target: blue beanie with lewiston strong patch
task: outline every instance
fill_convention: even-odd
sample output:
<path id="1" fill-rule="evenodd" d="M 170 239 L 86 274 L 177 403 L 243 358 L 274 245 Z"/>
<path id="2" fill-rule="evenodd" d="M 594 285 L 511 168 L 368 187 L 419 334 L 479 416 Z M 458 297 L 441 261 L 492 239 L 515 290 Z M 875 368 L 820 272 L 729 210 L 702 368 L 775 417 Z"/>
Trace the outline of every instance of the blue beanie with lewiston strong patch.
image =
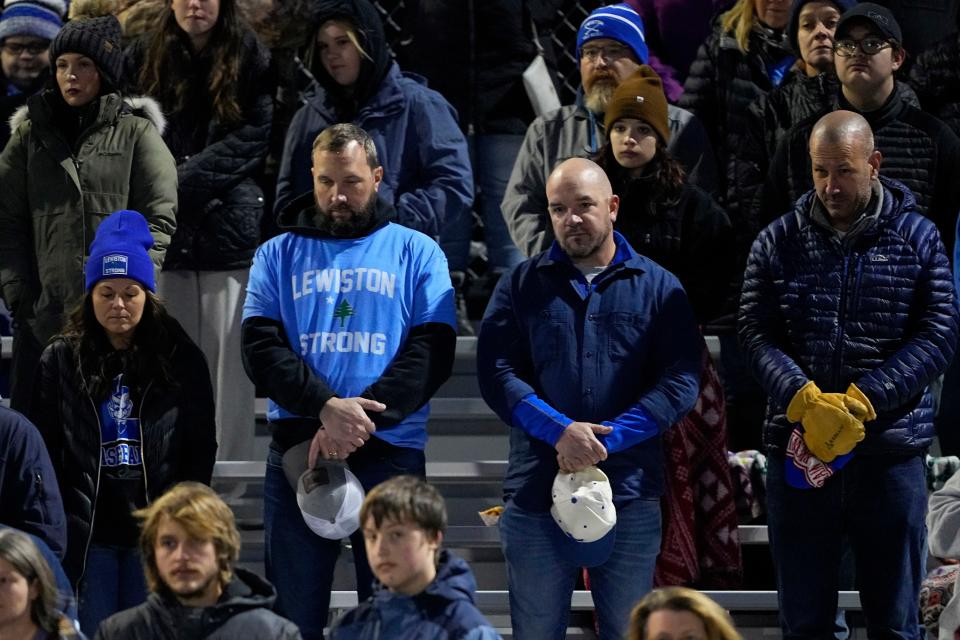
<path id="1" fill-rule="evenodd" d="M 89 292 L 98 281 L 109 278 L 127 278 L 135 280 L 152 292 L 156 292 L 154 266 L 148 252 L 153 247 L 154 239 L 150 233 L 146 219 L 137 211 L 121 210 L 111 214 L 97 227 L 95 236 L 90 248 L 90 256 L 87 262 L 85 272 L 86 288 Z"/>
<path id="2" fill-rule="evenodd" d="M 577 37 L 576 49 L 577 59 L 579 60 L 583 45 L 591 40 L 601 38 L 608 38 L 618 41 L 632 49 L 639 63 L 644 64 L 648 62 L 649 54 L 648 47 L 645 41 L 645 34 L 642 19 L 637 12 L 625 3 L 621 3 L 613 5 L 601 7 L 590 13 L 580 26 Z"/>

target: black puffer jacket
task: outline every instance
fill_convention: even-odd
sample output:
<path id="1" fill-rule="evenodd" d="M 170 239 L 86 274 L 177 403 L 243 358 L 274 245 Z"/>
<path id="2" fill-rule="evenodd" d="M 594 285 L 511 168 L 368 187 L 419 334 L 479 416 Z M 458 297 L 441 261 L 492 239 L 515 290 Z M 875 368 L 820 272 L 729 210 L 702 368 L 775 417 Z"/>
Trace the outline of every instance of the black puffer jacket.
<path id="1" fill-rule="evenodd" d="M 268 151 L 273 109 L 273 81 L 269 68 L 269 54 L 251 30 L 243 34 L 243 48 L 237 94 L 243 117 L 239 124 L 227 125 L 218 121 L 212 110 L 209 88 L 212 59 L 208 48 L 194 55 L 185 38 L 177 43 L 174 55 L 186 71 L 183 79 L 190 84 L 185 108 L 176 112 L 171 104 L 162 104 L 168 120 L 164 139 L 177 162 L 179 207 L 177 219 L 178 227 L 167 253 L 164 269 L 211 270 L 243 269 L 249 265 L 259 240 L 259 227 L 264 205 L 263 192 L 255 181 Z M 144 61 L 146 41 L 140 39 L 127 53 L 129 69 L 139 70 Z M 137 78 L 136 70 L 127 77 Z"/>
<path id="2" fill-rule="evenodd" d="M 919 96 L 925 110 L 935 115 L 947 124 L 960 137 L 960 33 L 957 33 L 931 47 L 916 57 L 908 79 Z"/>
<path id="3" fill-rule="evenodd" d="M 739 199 L 737 206 L 747 224 L 738 237 L 746 242 L 747 249 L 763 225 L 756 217 L 758 196 L 768 172 L 779 141 L 785 138 L 793 126 L 810 118 L 816 119 L 838 108 L 839 81 L 833 73 L 823 73 L 813 77 L 808 77 L 800 71 L 793 71 L 784 84 L 761 97 L 749 107 L 745 133 L 733 154 L 731 168 L 733 175 L 731 198 Z M 919 108 L 920 104 L 912 88 L 900 83 L 898 90 L 900 96 L 906 103 Z"/>
<path id="4" fill-rule="evenodd" d="M 799 71 L 794 71 L 785 83 L 758 99 L 749 109 L 747 119 L 748 125 L 746 133 L 750 136 L 759 134 L 770 158 L 775 150 L 777 141 L 783 137 L 797 123 L 810 117 L 833 110 L 836 95 L 840 88 L 839 79 L 832 73 L 822 73 L 810 78 Z"/>
<path id="5" fill-rule="evenodd" d="M 735 308 L 734 291 L 731 286 L 734 262 L 733 230 L 726 214 L 703 190 L 691 185 L 685 185 L 676 198 L 656 195 L 652 178 L 642 177 L 624 182 L 615 178 L 614 191 L 620 196 L 621 202 L 615 226 L 637 252 L 651 259 L 678 277 L 688 296 L 698 323 L 705 324 Z"/>
<path id="6" fill-rule="evenodd" d="M 762 226 L 755 216 L 754 202 L 768 172 L 770 163 L 779 140 L 785 137 L 794 125 L 808 118 L 822 115 L 833 110 L 837 92 L 840 88 L 839 81 L 833 73 L 823 73 L 808 78 L 802 71 L 794 70 L 781 86 L 762 96 L 749 107 L 746 118 L 746 125 L 738 147 L 734 149 L 731 160 L 732 182 L 730 197 L 738 199 L 737 208 L 746 224 L 738 230 L 741 246 L 748 248 Z"/>
<path id="7" fill-rule="evenodd" d="M 100 474 L 101 432 L 98 404 L 85 392 L 73 350 L 65 339 L 58 337 L 44 351 L 40 361 L 30 417 L 43 436 L 57 477 L 67 517 L 67 551 L 63 566 L 70 580 L 76 585 L 84 572 L 86 551 L 91 535 Z M 188 337 L 176 321 L 171 319 L 168 330 L 174 345 L 169 355 L 171 376 L 178 383 L 175 388 L 157 383 L 146 384 L 139 405 L 146 498 L 151 501 L 180 481 L 191 480 L 210 484 L 217 447 L 213 396 L 207 364 L 202 352 Z"/>
<path id="8" fill-rule="evenodd" d="M 768 70 L 768 66 L 793 62 L 794 57 L 783 34 L 757 23 L 750 34 L 748 52 L 743 52 L 732 35 L 723 32 L 719 17 L 711 34 L 700 48 L 684 85 L 684 92 L 678 104 L 700 118 L 710 135 L 720 170 L 721 186 L 716 192 L 722 198 L 726 198 L 729 187 L 729 158 L 746 129 L 748 107 L 761 96 L 769 92 L 775 85 Z M 736 210 L 728 206 L 728 211 L 735 226 L 739 225 Z"/>
<path id="9" fill-rule="evenodd" d="M 951 256 L 958 212 L 960 208 L 960 181 L 956 177 L 956 170 L 960 163 L 960 139 L 941 121 L 910 104 L 914 93 L 898 82 L 896 88 L 884 106 L 875 111 L 862 114 L 873 128 L 876 148 L 882 153 L 881 175 L 900 181 L 908 187 L 916 198 L 917 210 L 935 222 Z M 760 194 L 757 214 L 762 225 L 790 210 L 797 199 L 813 187 L 813 182 L 808 146 L 809 136 L 819 117 L 815 116 L 797 124 L 780 143 L 771 163 L 769 174 Z M 857 111 L 838 94 L 834 108 Z"/>
<path id="10" fill-rule="evenodd" d="M 151 593 L 145 603 L 112 616 L 102 623 L 94 640 L 300 640 L 301 635 L 296 625 L 272 612 L 276 596 L 274 587 L 254 574 L 240 568 L 234 568 L 234 578 L 227 584 L 219 601 L 211 607 L 204 608 L 201 615 L 195 618 L 189 615 L 174 597 L 166 593 Z"/>

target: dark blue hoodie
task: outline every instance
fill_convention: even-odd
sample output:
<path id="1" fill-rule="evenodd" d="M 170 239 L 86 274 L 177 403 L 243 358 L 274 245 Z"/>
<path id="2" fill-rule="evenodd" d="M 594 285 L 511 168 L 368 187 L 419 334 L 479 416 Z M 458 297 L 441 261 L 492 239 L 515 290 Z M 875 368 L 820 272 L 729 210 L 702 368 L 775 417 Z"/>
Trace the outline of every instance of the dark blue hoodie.
<path id="1" fill-rule="evenodd" d="M 390 56 L 378 10 L 367 0 L 325 0 L 317 4 L 313 17 L 318 28 L 331 19 L 345 19 L 354 24 L 362 47 L 370 58 L 363 57 L 357 81 L 349 91 L 338 85 L 320 64 L 314 65 L 316 81 L 304 97 L 305 102 L 294 116 L 289 126 L 277 179 L 275 210 L 278 214 L 296 197 L 312 191 L 312 145 L 317 135 L 329 126 L 342 122 L 350 122 L 364 129 L 373 139 L 384 174 L 378 194 L 396 208 L 399 223 L 437 238 L 446 220 L 453 220 L 473 203 L 473 179 L 466 141 L 460 129 L 455 111 L 441 95 L 425 86 L 423 78 L 402 72 Z"/>
<path id="2" fill-rule="evenodd" d="M 444 550 L 440 555 L 436 579 L 422 592 L 414 597 L 391 592 L 378 582 L 370 599 L 340 618 L 331 630 L 330 640 L 501 640 L 499 636 L 473 604 L 476 584 L 471 570 L 465 561 L 451 552 Z"/>

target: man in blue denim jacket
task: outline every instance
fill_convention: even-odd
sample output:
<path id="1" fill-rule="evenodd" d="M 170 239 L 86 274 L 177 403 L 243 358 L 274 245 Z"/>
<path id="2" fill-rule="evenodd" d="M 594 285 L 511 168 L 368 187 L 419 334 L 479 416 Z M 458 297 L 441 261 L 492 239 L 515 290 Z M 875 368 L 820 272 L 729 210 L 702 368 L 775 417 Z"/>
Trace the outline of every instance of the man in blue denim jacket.
<path id="1" fill-rule="evenodd" d="M 546 183 L 549 214 L 556 240 L 548 250 L 522 263 L 500 280 L 482 323 L 478 348 L 479 383 L 485 400 L 511 429 L 510 462 L 504 484 L 506 507 L 499 524 L 507 566 L 514 637 L 546 639 L 564 637 L 572 593 L 579 567 L 588 567 L 603 640 L 623 637 L 631 606 L 650 589 L 661 533 L 659 498 L 665 486 L 661 433 L 692 408 L 698 393 L 701 342 L 687 297 L 676 277 L 633 250 L 613 228 L 620 203 L 602 169 L 589 160 L 574 158 L 559 164 Z M 574 471 L 596 464 L 610 478 L 618 523 L 608 535 L 593 543 L 578 542 L 564 534 L 550 515 L 552 481 L 559 470 Z"/>

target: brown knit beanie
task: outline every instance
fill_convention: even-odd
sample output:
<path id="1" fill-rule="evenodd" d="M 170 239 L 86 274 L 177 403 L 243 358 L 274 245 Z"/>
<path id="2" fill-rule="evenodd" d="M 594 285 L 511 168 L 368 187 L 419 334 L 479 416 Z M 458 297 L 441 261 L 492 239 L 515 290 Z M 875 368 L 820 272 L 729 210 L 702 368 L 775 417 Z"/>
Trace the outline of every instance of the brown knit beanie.
<path id="1" fill-rule="evenodd" d="M 648 123 L 661 138 L 665 145 L 669 140 L 670 136 L 667 101 L 664 94 L 661 80 L 657 73 L 648 65 L 641 65 L 639 70 L 618 85 L 606 109 L 604 125 L 608 139 L 613 123 L 622 118 L 638 118 Z"/>
<path id="2" fill-rule="evenodd" d="M 93 61 L 101 75 L 111 89 L 118 89 L 123 65 L 123 56 L 121 46 L 121 27 L 116 17 L 111 14 L 93 18 L 79 18 L 69 21 L 59 32 L 50 47 L 49 53 L 52 70 L 56 74 L 56 59 L 64 53 L 75 53 L 84 55 Z"/>

